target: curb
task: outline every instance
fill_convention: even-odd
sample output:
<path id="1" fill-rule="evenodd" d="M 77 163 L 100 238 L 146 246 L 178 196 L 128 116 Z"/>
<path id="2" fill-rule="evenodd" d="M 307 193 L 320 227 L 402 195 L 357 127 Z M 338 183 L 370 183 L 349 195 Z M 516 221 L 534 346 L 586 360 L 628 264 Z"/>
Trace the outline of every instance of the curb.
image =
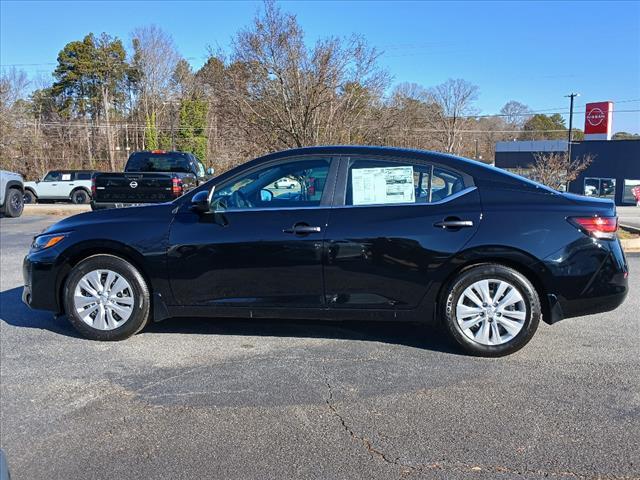
<path id="1" fill-rule="evenodd" d="M 632 239 L 620 239 L 621 244 L 623 249 L 626 253 L 639 253 L 640 251 L 640 238 L 636 238 Z"/>

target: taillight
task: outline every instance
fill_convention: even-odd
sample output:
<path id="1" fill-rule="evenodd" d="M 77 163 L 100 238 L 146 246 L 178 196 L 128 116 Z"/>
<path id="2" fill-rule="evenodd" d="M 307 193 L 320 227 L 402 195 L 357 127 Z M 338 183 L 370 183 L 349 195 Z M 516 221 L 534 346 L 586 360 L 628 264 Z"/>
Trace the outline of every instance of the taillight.
<path id="1" fill-rule="evenodd" d="M 618 217 L 601 217 L 595 216 L 593 217 L 570 217 L 568 220 L 578 228 L 590 236 L 601 239 L 610 239 L 614 238 L 618 228 Z"/>
<path id="2" fill-rule="evenodd" d="M 91 193 L 95 198 L 96 192 L 96 181 L 95 177 L 92 177 L 91 180 Z"/>
<path id="3" fill-rule="evenodd" d="M 179 178 L 173 177 L 172 180 L 172 192 L 173 196 L 177 198 L 183 194 L 183 184 L 181 179 Z"/>
<path id="4" fill-rule="evenodd" d="M 151 153 L 154 154 L 165 154 L 166 152 L 165 150 L 155 149 L 157 150 L 152 150 Z"/>

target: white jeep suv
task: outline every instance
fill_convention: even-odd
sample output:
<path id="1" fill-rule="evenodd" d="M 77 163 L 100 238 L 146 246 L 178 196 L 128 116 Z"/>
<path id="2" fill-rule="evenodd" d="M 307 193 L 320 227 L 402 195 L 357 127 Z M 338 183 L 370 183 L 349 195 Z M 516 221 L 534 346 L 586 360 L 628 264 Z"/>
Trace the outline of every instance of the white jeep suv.
<path id="1" fill-rule="evenodd" d="M 90 202 L 91 198 L 91 179 L 94 171 L 82 170 L 57 170 L 48 172 L 41 181 L 29 182 L 25 182 L 24 187 L 25 192 L 24 197 L 25 203 L 34 203 L 42 201 L 58 201 L 63 200 L 70 201 L 76 204 L 85 204 Z"/>
<path id="2" fill-rule="evenodd" d="M 8 171 L 0 170 L 0 212 L 9 217 L 18 217 L 22 214 L 23 208 L 23 179 L 21 175 Z"/>

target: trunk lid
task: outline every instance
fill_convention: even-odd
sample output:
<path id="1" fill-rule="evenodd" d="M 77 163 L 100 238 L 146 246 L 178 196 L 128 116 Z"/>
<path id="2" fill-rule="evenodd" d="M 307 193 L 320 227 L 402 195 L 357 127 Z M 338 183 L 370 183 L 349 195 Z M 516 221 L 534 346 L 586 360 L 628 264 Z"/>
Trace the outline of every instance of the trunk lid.
<path id="1" fill-rule="evenodd" d="M 610 199 L 598 198 L 585 196 L 569 193 L 562 193 L 563 198 L 580 207 L 583 207 L 585 212 L 590 212 L 594 215 L 606 217 L 611 217 L 616 216 L 616 207 L 614 201 Z"/>

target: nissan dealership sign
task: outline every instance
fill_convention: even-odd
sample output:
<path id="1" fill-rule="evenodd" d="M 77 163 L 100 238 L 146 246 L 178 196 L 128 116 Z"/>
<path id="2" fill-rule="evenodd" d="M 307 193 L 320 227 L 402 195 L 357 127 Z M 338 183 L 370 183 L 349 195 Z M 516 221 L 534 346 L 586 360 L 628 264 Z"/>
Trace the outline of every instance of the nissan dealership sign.
<path id="1" fill-rule="evenodd" d="M 586 105 L 585 118 L 585 127 L 584 131 L 585 135 L 585 140 L 611 140 L 612 122 L 613 102 L 597 102 L 595 103 L 589 103 Z"/>

